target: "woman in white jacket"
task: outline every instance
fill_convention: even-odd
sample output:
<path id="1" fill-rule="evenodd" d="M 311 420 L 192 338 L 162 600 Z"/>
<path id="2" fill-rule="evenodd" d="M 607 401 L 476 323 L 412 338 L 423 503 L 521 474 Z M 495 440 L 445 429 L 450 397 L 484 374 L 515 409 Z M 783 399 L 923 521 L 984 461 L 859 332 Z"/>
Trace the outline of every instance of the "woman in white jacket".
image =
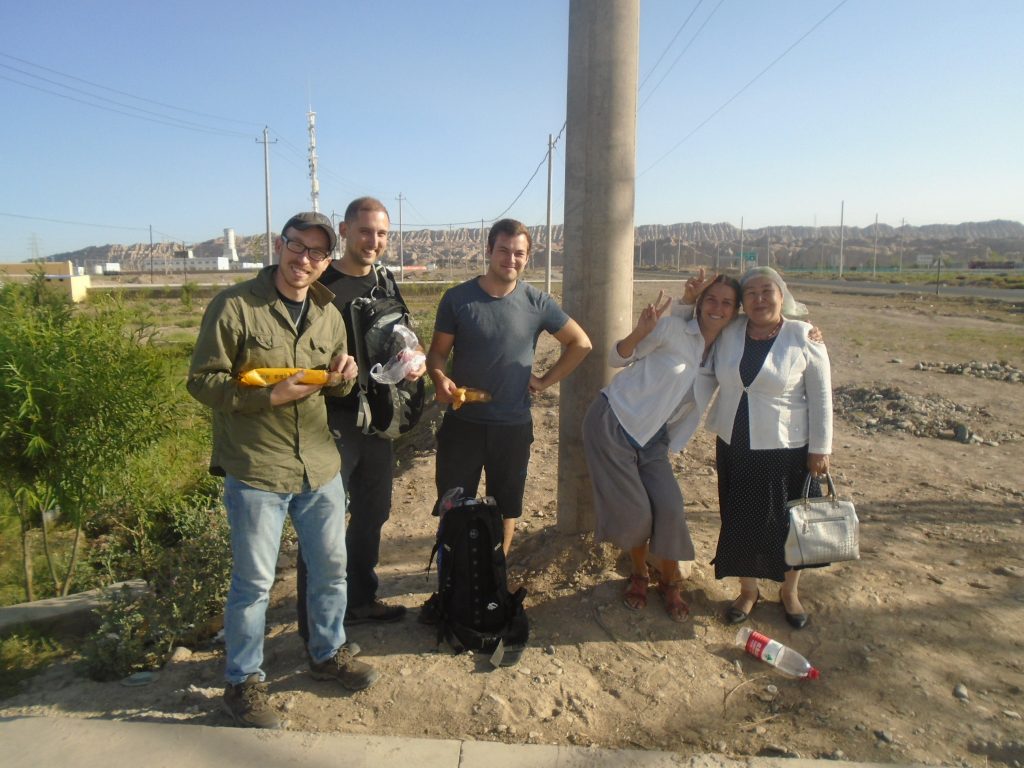
<path id="1" fill-rule="evenodd" d="M 824 344 L 808 339 L 812 325 L 787 318 L 807 313 L 804 307 L 794 302 L 783 279 L 772 268 L 760 267 L 746 272 L 740 280 L 744 315 L 722 333 L 715 353 L 715 371 L 720 389 L 706 426 L 717 435 L 717 463 L 721 528 L 714 564 L 716 578 L 736 576 L 740 578 L 740 595 L 726 612 L 727 623 L 745 622 L 760 596 L 756 580 L 762 578 L 782 582 L 780 596 L 787 621 L 798 630 L 809 621 L 798 595 L 799 570 L 789 569 L 784 560 L 784 544 L 788 528 L 787 501 L 800 497 L 807 474 L 820 475 L 828 471 L 832 434 L 832 398 L 829 360 Z M 821 495 L 816 479 L 812 482 L 811 495 Z"/>
<path id="2" fill-rule="evenodd" d="M 681 451 L 692 436 L 716 386 L 710 356 L 712 346 L 722 329 L 735 318 L 739 303 L 739 284 L 733 279 L 719 275 L 699 296 L 694 321 L 665 314 L 672 300 L 658 301 L 644 308 L 634 330 L 609 350 L 608 365 L 624 368 L 598 396 L 588 410 L 583 423 L 583 442 L 594 492 L 597 541 L 610 541 L 630 552 L 633 569 L 623 601 L 633 611 L 645 607 L 650 578 L 646 560 L 648 551 L 659 559 L 659 586 L 666 610 L 673 620 L 684 621 L 690 612 L 681 595 L 679 560 L 694 560 L 694 548 L 686 523 L 683 498 L 669 459 L 669 451 Z M 690 280 L 688 289 L 704 281 Z"/>

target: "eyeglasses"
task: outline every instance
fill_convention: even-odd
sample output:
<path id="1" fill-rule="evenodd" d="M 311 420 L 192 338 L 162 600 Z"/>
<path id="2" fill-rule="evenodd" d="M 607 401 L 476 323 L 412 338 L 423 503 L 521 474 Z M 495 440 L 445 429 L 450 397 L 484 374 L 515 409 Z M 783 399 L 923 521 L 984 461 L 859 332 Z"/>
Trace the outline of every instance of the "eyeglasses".
<path id="1" fill-rule="evenodd" d="M 308 247 L 296 240 L 291 239 L 282 234 L 281 238 L 284 243 L 286 248 L 292 253 L 298 255 L 306 255 L 310 262 L 314 263 L 318 263 L 330 257 L 330 253 L 320 249 Z"/>

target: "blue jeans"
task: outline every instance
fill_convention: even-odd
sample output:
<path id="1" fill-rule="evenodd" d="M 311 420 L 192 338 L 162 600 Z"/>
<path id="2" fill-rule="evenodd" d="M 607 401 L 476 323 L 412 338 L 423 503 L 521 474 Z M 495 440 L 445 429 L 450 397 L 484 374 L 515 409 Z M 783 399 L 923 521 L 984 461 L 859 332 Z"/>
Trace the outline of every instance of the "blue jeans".
<path id="1" fill-rule="evenodd" d="M 306 487 L 299 493 L 278 493 L 256 489 L 230 476 L 225 478 L 224 499 L 231 531 L 232 575 L 225 613 L 226 679 L 233 684 L 241 683 L 251 674 L 258 673 L 262 681 L 265 676 L 262 669 L 265 623 L 270 591 L 274 581 L 281 536 L 286 515 L 290 515 L 309 569 L 307 605 L 310 631 L 309 654 L 317 664 L 329 658 L 346 642 L 343 621 L 346 605 L 345 490 L 340 474 L 316 490 Z"/>
<path id="2" fill-rule="evenodd" d="M 372 434 L 367 436 L 356 424 L 356 411 L 338 411 L 327 416 L 342 459 L 341 475 L 348 495 L 348 523 L 346 531 L 347 571 L 347 606 L 357 610 L 371 605 L 376 601 L 379 581 L 375 570 L 379 560 L 382 528 L 389 518 L 391 509 L 394 459 L 392 441 Z M 308 642 L 306 607 L 306 591 L 307 571 L 301 546 L 297 562 L 297 614 L 299 634 Z"/>

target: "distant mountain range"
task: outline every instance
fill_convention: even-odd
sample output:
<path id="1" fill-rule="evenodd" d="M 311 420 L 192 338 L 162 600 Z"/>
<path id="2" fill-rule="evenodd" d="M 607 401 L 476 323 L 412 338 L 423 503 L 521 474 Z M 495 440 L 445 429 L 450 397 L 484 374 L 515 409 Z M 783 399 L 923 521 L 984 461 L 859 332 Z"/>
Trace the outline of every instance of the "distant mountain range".
<path id="1" fill-rule="evenodd" d="M 635 228 L 636 258 L 640 263 L 659 264 L 678 262 L 717 264 L 739 252 L 741 243 L 744 252 L 758 252 L 762 258 L 770 248 L 772 262 L 785 266 L 822 267 L 834 262 L 840 239 L 840 227 L 780 226 L 741 230 L 731 224 L 694 222 L 665 225 L 640 225 Z M 875 226 L 844 228 L 844 262 L 853 269 L 859 264 L 913 263 L 920 256 L 940 257 L 948 264 L 981 259 L 1024 260 L 1024 223 L 995 219 L 991 221 L 896 227 L 879 223 L 877 230 L 877 250 Z M 480 228 L 453 229 L 421 229 L 402 232 L 402 249 L 407 263 L 459 263 L 480 256 Z M 151 256 L 157 260 L 172 256 L 183 245 L 169 243 L 138 243 L 129 245 L 109 244 L 53 255 L 48 260 L 69 260 L 84 267 L 107 262 L 120 262 L 123 271 L 145 270 Z M 236 251 L 243 261 L 263 261 L 265 234 L 236 235 Z M 189 245 L 197 257 L 213 257 L 223 255 L 224 237 Z M 552 226 L 552 258 L 557 264 L 561 260 L 563 226 Z M 545 252 L 546 226 L 529 227 L 537 253 Z M 398 260 L 399 234 L 393 230 L 389 250 L 390 261 Z"/>

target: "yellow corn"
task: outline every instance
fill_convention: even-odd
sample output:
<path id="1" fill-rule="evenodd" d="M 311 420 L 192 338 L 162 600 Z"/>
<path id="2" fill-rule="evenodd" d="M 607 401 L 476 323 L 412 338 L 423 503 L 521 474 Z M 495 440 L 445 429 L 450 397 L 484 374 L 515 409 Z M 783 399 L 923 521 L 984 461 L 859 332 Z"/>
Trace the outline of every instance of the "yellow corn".
<path id="1" fill-rule="evenodd" d="M 298 383 L 304 384 L 327 385 L 329 378 L 329 371 L 323 370 L 300 368 L 256 368 L 242 373 L 239 377 L 240 384 L 256 387 L 265 387 L 272 386 L 289 377 L 301 371 L 303 376 Z"/>
<path id="2" fill-rule="evenodd" d="M 457 410 L 466 403 L 477 402 L 487 402 L 491 401 L 491 394 L 483 390 L 463 387 L 459 387 L 455 391 L 453 398 L 452 406 L 453 410 Z"/>

